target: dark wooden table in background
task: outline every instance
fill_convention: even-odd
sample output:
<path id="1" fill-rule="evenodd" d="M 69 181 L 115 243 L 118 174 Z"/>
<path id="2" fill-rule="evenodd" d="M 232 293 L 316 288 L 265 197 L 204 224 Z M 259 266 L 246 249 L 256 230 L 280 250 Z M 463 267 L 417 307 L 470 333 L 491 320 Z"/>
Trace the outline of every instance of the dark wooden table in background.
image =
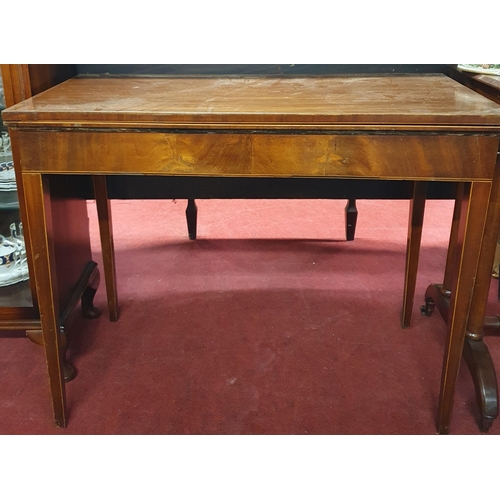
<path id="1" fill-rule="evenodd" d="M 484 318 L 478 314 L 469 317 L 469 323 L 475 326 L 466 332 L 463 355 L 472 377 L 475 387 L 477 401 L 480 411 L 479 422 L 480 428 L 484 431 L 488 430 L 499 413 L 499 402 L 498 385 L 496 371 L 487 346 L 484 340 L 484 336 L 500 336 L 500 316 L 488 316 Z M 500 76 L 474 73 L 450 67 L 448 71 L 450 77 L 494 102 L 500 104 Z M 451 281 L 448 276 L 439 288 L 431 285 L 426 292 L 426 306 L 422 308 L 424 313 L 430 314 L 436 306 L 445 320 L 447 320 Z M 476 300 L 485 301 L 488 294 L 488 288 L 486 282 L 479 293 L 483 296 Z M 500 149 L 497 156 L 497 169 L 500 168 Z M 498 226 L 492 226 L 487 229 L 492 232 L 499 230 Z M 456 204 L 456 211 L 455 218 L 458 218 L 459 204 Z M 500 283 L 499 285 L 499 298 L 500 296 Z"/>

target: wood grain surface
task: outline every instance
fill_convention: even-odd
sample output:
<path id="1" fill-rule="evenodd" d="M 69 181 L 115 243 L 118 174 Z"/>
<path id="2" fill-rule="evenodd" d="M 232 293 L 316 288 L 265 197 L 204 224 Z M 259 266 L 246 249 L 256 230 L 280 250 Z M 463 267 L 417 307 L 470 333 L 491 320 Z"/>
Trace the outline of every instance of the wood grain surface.
<path id="1" fill-rule="evenodd" d="M 439 126 L 476 130 L 500 125 L 500 107 L 444 75 L 397 75 L 389 76 L 278 78 L 230 78 L 226 77 L 192 78 L 179 77 L 103 78 L 76 77 L 4 111 L 3 120 L 10 125 L 37 126 L 89 127 L 118 126 L 129 127 L 194 127 L 198 126 L 272 128 L 286 127 L 344 129 L 360 129 L 364 126 L 381 130 L 395 128 L 415 129 Z"/>
<path id="2" fill-rule="evenodd" d="M 430 135 L 331 135 L 214 133 L 200 134 L 177 134 L 161 132 L 102 132 L 89 130 L 52 132 L 38 130 L 20 129 L 11 131 L 19 149 L 19 165 L 23 171 L 35 171 L 47 173 L 133 173 L 167 175 L 269 177 L 331 177 L 389 179 L 426 179 L 431 180 L 492 179 L 499 139 L 494 136 Z"/>

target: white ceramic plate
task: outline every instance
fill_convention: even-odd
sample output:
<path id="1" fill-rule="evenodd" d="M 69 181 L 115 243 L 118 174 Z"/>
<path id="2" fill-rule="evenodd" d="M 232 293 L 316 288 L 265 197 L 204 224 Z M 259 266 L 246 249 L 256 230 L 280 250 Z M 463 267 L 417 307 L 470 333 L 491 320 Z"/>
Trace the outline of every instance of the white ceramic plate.
<path id="1" fill-rule="evenodd" d="M 29 277 L 19 272 L 15 274 L 13 273 L 9 276 L 5 276 L 1 278 L 0 279 L 0 287 L 4 287 L 16 284 L 29 279 Z"/>
<path id="2" fill-rule="evenodd" d="M 458 68 L 464 71 L 476 73 L 481 74 L 493 75 L 500 76 L 500 64 L 480 65 L 482 64 L 458 64 Z M 482 67 L 484 66 L 490 66 L 488 67 Z"/>
<path id="3" fill-rule="evenodd" d="M 13 263 L 8 269 L 4 269 L 0 276 L 0 287 L 9 286 L 29 279 L 28 271 L 26 263 L 18 264 L 20 263 Z"/>

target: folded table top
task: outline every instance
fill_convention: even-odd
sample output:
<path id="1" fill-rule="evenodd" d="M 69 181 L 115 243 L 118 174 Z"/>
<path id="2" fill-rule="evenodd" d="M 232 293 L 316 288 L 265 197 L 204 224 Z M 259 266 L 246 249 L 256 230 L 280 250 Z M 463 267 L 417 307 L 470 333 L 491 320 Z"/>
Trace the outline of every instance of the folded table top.
<path id="1" fill-rule="evenodd" d="M 299 77 L 76 77 L 3 111 L 3 119 L 11 127 L 108 128 L 227 129 L 378 130 L 400 130 L 494 132 L 500 132 L 500 106 L 444 75 L 423 75 Z"/>

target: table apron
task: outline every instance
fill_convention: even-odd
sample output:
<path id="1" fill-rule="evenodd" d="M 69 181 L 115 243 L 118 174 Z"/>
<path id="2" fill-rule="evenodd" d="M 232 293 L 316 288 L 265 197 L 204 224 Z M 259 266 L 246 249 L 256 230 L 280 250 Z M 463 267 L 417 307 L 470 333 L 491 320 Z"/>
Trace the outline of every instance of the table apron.
<path id="1" fill-rule="evenodd" d="M 56 173 L 134 174 L 236 177 L 331 177 L 388 179 L 467 180 L 492 180 L 500 138 L 490 135 L 367 135 L 317 134 L 202 133 L 174 133 L 154 131 L 86 131 L 13 129 L 12 134 L 21 170 L 25 172 Z"/>

